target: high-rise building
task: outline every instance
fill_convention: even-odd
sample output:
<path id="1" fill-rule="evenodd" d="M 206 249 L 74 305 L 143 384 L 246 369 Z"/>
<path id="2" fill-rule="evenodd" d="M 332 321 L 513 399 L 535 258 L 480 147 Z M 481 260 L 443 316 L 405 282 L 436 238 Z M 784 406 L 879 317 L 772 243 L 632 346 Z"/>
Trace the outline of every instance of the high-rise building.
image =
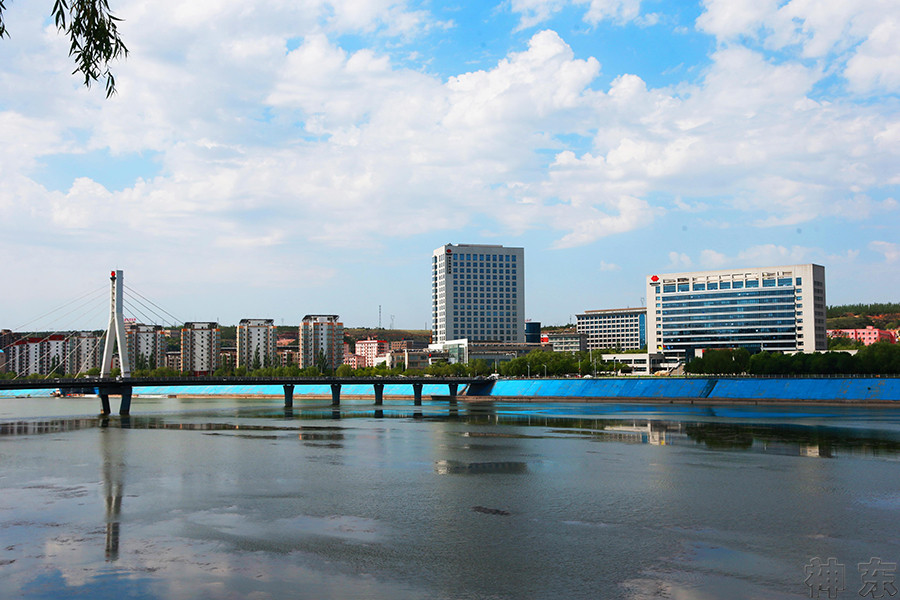
<path id="1" fill-rule="evenodd" d="M 273 319 L 242 319 L 239 323 L 237 330 L 237 366 L 246 368 L 278 366 L 278 360 L 276 354 L 276 333 Z"/>
<path id="2" fill-rule="evenodd" d="M 810 352 L 827 350 L 826 328 L 825 271 L 823 266 L 812 264 L 652 275 L 646 279 L 648 306 L 648 349 L 652 352 L 684 351 L 688 359 L 696 350 L 711 348 L 746 348 L 752 351 L 793 351 Z"/>
<path id="3" fill-rule="evenodd" d="M 155 369 L 165 365 L 165 353 L 168 347 L 161 326 L 125 322 L 125 329 L 126 338 L 125 343 L 129 357 L 129 364 L 132 369 Z"/>
<path id="4" fill-rule="evenodd" d="M 643 348 L 646 344 L 646 321 L 647 311 L 645 307 L 635 308 L 588 310 L 581 314 L 576 315 L 578 332 L 587 336 L 587 346 L 588 350 L 605 349 L 633 350 Z"/>
<path id="5" fill-rule="evenodd" d="M 7 369 L 21 377 L 34 374 L 60 376 L 66 375 L 67 339 L 63 334 L 52 334 L 42 338 L 36 337 L 26 337 L 18 339 L 7 348 Z"/>
<path id="6" fill-rule="evenodd" d="M 437 344 L 456 339 L 520 343 L 524 342 L 524 248 L 509 248 L 498 245 L 445 244 L 434 251 L 432 259 L 432 342 Z"/>
<path id="7" fill-rule="evenodd" d="M 68 340 L 68 347 L 66 359 L 66 374 L 77 374 L 84 373 L 92 369 L 99 369 L 102 363 L 103 341 L 102 336 L 89 332 L 80 332 L 70 336 Z"/>
<path id="8" fill-rule="evenodd" d="M 343 325 L 339 320 L 338 315 L 305 315 L 299 329 L 299 365 L 301 369 L 313 366 L 324 366 L 326 370 L 334 370 L 343 363 Z"/>
<path id="9" fill-rule="evenodd" d="M 220 330 L 217 322 L 187 322 L 181 330 L 181 370 L 196 375 L 211 375 L 219 367 L 219 356 L 221 347 Z"/>

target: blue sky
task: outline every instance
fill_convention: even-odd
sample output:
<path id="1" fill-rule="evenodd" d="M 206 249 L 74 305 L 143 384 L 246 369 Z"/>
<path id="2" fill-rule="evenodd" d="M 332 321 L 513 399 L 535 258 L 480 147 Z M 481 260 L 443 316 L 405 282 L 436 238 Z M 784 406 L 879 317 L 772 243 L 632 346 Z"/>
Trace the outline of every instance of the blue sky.
<path id="1" fill-rule="evenodd" d="M 445 243 L 486 243 L 526 247 L 526 316 L 557 325 L 586 309 L 640 306 L 648 273 L 816 262 L 826 266 L 828 303 L 897 301 L 900 296 L 900 208 L 900 4 L 893 2 L 710 0 L 695 3 L 640 0 L 510 0 L 495 3 L 382 0 L 310 0 L 283 2 L 113 0 L 130 56 L 113 65 L 119 93 L 107 101 L 102 88 L 84 89 L 43 2 L 11 2 L 4 16 L 12 38 L 0 41 L 0 247 L 4 260 L 0 326 L 13 328 L 85 291 L 105 287 L 110 268 L 124 269 L 127 283 L 182 320 L 219 320 L 226 325 L 248 317 L 295 324 L 307 313 L 338 313 L 347 326 L 375 326 L 380 305 L 384 326 L 429 328 L 431 250 Z M 103 315 L 70 326 L 103 327 Z"/>

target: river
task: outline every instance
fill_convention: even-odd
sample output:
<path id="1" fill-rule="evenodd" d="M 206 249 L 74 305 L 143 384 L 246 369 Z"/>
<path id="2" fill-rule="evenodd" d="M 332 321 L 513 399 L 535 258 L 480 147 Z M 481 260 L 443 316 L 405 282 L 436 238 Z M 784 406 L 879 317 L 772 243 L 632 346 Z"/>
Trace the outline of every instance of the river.
<path id="1" fill-rule="evenodd" d="M 826 560 L 843 567 L 833 598 L 858 598 L 865 581 L 859 563 L 900 562 L 900 414 L 896 409 L 792 406 L 768 407 L 562 403 L 507 403 L 469 404 L 387 402 L 377 413 L 368 402 L 345 400 L 339 411 L 322 401 L 304 400 L 285 412 L 278 399 L 135 399 L 131 417 L 99 418 L 97 398 L 0 398 L 0 598 L 346 599 L 698 598 L 810 598 L 810 590 L 829 598 L 815 566 Z"/>

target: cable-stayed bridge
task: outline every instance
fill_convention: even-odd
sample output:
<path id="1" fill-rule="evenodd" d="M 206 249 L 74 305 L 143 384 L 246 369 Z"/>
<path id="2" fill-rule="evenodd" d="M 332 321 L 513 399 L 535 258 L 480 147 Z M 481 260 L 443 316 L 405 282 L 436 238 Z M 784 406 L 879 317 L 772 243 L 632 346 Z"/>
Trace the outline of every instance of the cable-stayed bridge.
<path id="1" fill-rule="evenodd" d="M 152 322 L 158 319 L 160 310 L 175 324 L 180 321 L 141 294 L 132 291 L 137 300 L 126 298 L 123 271 L 111 271 L 110 280 L 107 329 L 104 335 L 92 336 L 84 332 L 44 332 L 39 338 L 17 337 L 0 346 L 8 361 L 12 362 L 17 376 L 11 379 L 0 379 L 0 390 L 51 389 L 66 393 L 95 393 L 100 397 L 102 414 L 111 413 L 109 396 L 121 396 L 120 414 L 129 415 L 132 395 L 135 388 L 154 386 L 204 386 L 213 384 L 232 385 L 250 384 L 283 386 L 285 407 L 292 407 L 294 386 L 330 385 L 333 406 L 339 405 L 342 385 L 373 385 L 376 405 L 382 405 L 385 384 L 401 384 L 412 388 L 415 405 L 421 405 L 423 385 L 447 385 L 449 402 L 455 402 L 459 386 L 489 381 L 478 377 L 241 377 L 132 377 L 131 353 L 126 346 L 126 319 L 124 312 L 126 305 L 135 313 Z M 59 308 L 66 311 L 59 319 L 79 312 L 78 319 L 83 317 L 87 299 L 96 299 L 97 294 L 92 291 Z M 101 343 L 103 350 L 99 376 L 88 377 L 83 374 L 98 362 Z M 112 377 L 112 365 L 117 355 L 122 374 Z M 40 379 L 21 377 L 22 371 L 45 375 Z M 77 377 L 60 377 L 60 372 L 73 372 Z M 72 371 L 67 368 L 71 363 L 79 367 Z"/>

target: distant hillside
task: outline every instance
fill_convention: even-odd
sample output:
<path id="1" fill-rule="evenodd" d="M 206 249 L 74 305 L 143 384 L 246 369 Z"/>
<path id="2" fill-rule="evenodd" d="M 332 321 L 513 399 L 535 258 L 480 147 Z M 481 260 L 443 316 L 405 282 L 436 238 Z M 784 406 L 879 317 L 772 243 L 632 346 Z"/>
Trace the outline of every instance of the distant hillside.
<path id="1" fill-rule="evenodd" d="M 874 303 L 870 304 L 854 304 L 830 306 L 827 310 L 827 329 L 848 329 L 863 328 L 870 325 L 881 329 L 895 329 L 900 328 L 900 303 Z"/>
<path id="2" fill-rule="evenodd" d="M 387 341 L 398 341 L 407 339 L 429 343 L 431 342 L 431 330 L 410 330 L 394 329 L 372 328 L 344 328 L 345 337 L 354 342 L 358 340 L 362 340 L 372 338 Z"/>

